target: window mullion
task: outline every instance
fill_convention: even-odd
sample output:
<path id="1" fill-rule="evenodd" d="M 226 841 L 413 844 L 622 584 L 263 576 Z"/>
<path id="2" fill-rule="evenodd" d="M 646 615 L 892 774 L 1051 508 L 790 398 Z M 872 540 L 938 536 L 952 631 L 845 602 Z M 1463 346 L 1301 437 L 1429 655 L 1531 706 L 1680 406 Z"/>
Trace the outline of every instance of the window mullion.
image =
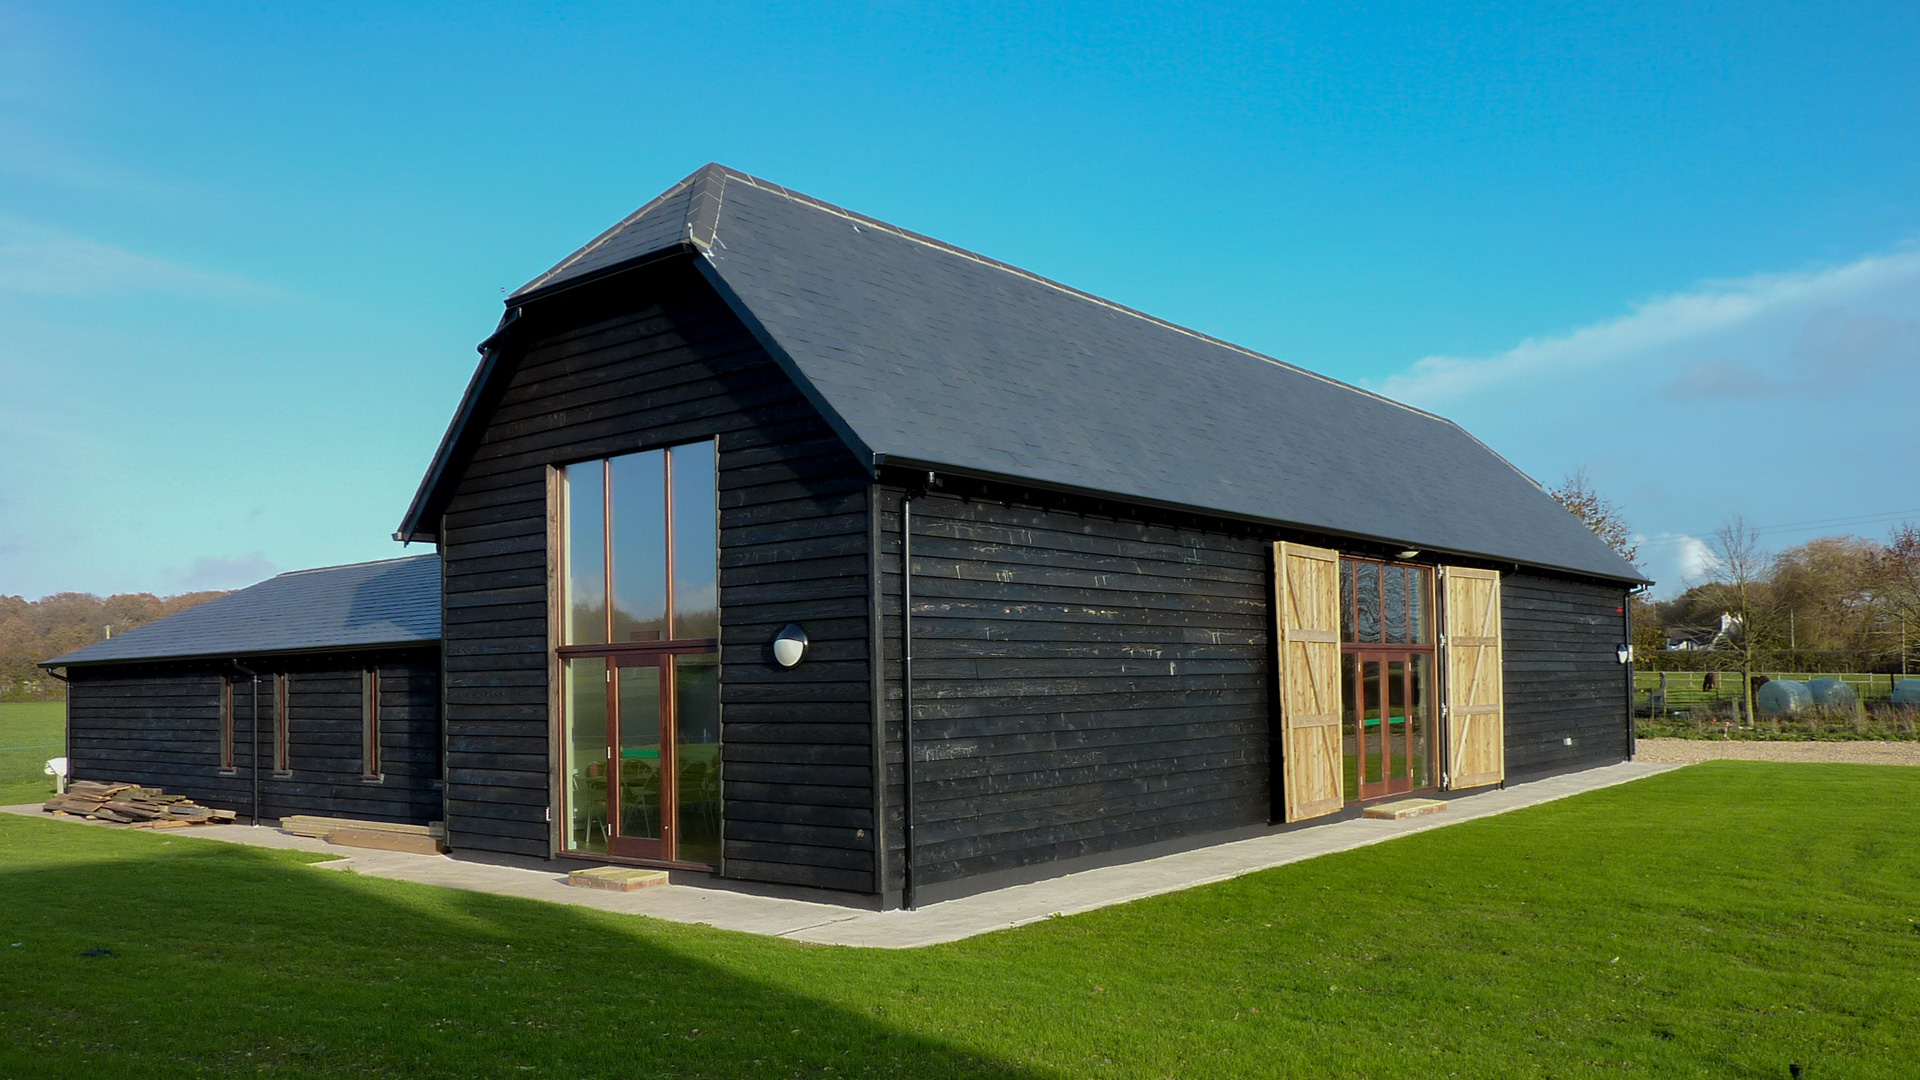
<path id="1" fill-rule="evenodd" d="M 612 515 L 612 484 L 610 459 L 600 461 L 602 505 L 603 607 L 603 641 L 610 643 L 614 642 L 614 596 Z"/>
<path id="2" fill-rule="evenodd" d="M 674 494 L 673 485 L 672 448 L 666 448 L 662 454 L 663 480 L 663 527 L 665 620 L 663 639 L 669 641 L 677 639 L 675 591 Z"/>

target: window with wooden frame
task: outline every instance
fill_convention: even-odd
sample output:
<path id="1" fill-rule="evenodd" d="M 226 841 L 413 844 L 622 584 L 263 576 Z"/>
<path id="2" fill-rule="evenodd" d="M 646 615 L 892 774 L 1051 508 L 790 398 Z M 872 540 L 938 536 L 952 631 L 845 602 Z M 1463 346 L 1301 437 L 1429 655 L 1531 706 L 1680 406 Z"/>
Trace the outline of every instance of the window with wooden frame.
<path id="1" fill-rule="evenodd" d="M 708 440 L 568 465 L 556 475 L 556 665 L 561 687 L 561 737 L 565 775 L 562 803 L 563 851 L 708 867 L 720 862 L 717 444 Z"/>
<path id="2" fill-rule="evenodd" d="M 274 699 L 273 758 L 273 773 L 278 776 L 290 775 L 289 740 L 290 718 L 289 714 L 290 676 L 285 672 L 275 674 Z"/>
<path id="3" fill-rule="evenodd" d="M 219 771 L 223 774 L 233 774 L 237 772 L 234 747 L 234 678 L 226 675 L 221 681 L 220 716 Z"/>
<path id="4" fill-rule="evenodd" d="M 365 670 L 362 675 L 362 767 L 361 778 L 366 781 L 378 781 L 382 779 L 380 748 L 380 721 L 381 703 L 379 671 L 377 667 Z"/>

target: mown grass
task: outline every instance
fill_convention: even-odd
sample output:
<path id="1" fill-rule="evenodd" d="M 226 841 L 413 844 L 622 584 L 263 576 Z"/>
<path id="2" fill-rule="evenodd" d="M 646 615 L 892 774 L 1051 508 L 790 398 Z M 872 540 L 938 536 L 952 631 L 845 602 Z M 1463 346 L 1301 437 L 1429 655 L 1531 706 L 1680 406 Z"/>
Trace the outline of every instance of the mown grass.
<path id="1" fill-rule="evenodd" d="M 898 952 L 816 947 L 584 910 L 364 878 L 304 865 L 308 856 L 24 818 L 0 821 L 0 1076 L 655 1077 L 1573 1077 L 1770 1077 L 1908 1077 L 1920 1055 L 1920 769 L 1722 762 L 1159 898 L 929 949 Z"/>
<path id="2" fill-rule="evenodd" d="M 43 772 L 47 760 L 63 754 L 65 714 L 63 702 L 0 702 L 0 806 L 47 800 L 54 792 L 54 779 Z"/>

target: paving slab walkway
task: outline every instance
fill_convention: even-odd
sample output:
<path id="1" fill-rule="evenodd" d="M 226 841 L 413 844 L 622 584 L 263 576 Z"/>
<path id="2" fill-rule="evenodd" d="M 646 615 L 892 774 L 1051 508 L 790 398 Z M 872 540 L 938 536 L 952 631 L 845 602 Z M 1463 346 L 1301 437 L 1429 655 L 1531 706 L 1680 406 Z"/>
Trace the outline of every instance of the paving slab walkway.
<path id="1" fill-rule="evenodd" d="M 909 948 L 938 944 L 1224 880 L 1265 869 L 1482 818 L 1647 777 L 1680 766 L 1632 761 L 1454 799 L 1446 811 L 1398 820 L 1350 819 L 1085 871 L 924 906 L 914 911 L 882 911 L 688 885 L 661 885 L 629 893 L 567 886 L 564 871 L 507 866 L 451 857 L 347 848 L 265 827 L 238 825 L 199 827 L 168 832 L 169 837 L 186 836 L 343 856 L 317 868 L 600 909 L 826 945 Z M 98 827 L 104 823 L 46 817 L 37 805 L 2 807 L 7 812 Z"/>

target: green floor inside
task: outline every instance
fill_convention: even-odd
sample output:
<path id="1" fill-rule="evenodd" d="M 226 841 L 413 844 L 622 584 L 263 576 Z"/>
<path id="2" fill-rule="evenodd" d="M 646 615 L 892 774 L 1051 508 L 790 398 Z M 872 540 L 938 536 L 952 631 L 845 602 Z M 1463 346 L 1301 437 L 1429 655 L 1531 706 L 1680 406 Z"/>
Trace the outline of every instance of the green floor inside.
<path id="1" fill-rule="evenodd" d="M 1768 1077 L 1909 1077 L 1920 1054 L 1920 769 L 1720 762 L 1162 897 L 929 949 L 898 952 L 823 947 L 318 870 L 303 855 L 36 819 L 0 818 L 0 1076 L 803 1077 Z"/>

